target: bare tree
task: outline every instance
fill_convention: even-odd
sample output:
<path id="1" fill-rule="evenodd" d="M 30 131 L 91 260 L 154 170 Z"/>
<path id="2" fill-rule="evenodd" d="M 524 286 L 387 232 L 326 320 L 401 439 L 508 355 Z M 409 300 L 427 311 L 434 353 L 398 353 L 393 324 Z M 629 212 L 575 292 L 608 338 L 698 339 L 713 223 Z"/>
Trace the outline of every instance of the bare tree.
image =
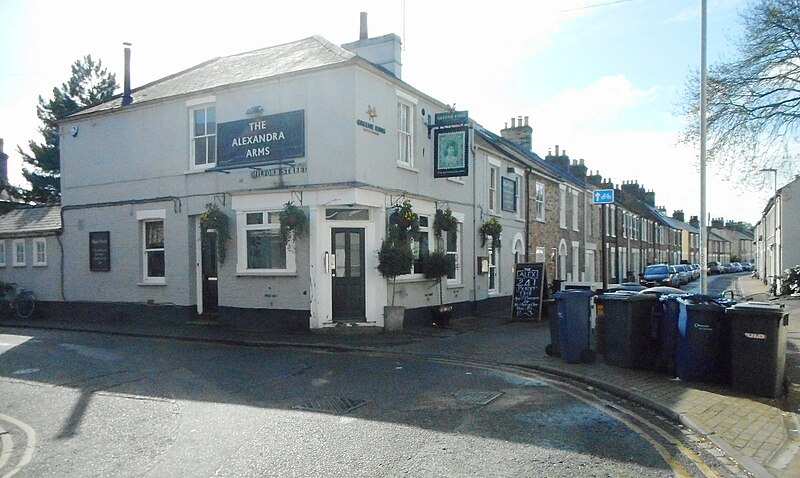
<path id="1" fill-rule="evenodd" d="M 800 0 L 758 0 L 742 13 L 742 21 L 745 33 L 739 42 L 736 56 L 733 60 L 714 65 L 709 70 L 707 80 L 707 157 L 733 180 L 766 182 L 766 175 L 754 175 L 759 169 L 767 167 L 775 168 L 789 176 L 799 161 L 797 154 L 800 136 L 800 57 Z M 684 109 L 688 122 L 683 138 L 683 142 L 698 143 L 700 133 L 700 82 L 699 75 L 695 73 L 688 81 Z"/>

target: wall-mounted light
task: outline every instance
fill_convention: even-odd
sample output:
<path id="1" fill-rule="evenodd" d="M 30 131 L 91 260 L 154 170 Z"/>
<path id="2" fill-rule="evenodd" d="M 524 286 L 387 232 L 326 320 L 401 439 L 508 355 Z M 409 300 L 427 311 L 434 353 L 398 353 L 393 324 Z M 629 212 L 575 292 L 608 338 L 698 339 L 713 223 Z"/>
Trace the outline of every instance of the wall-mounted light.
<path id="1" fill-rule="evenodd" d="M 262 114 L 264 110 L 263 110 L 262 106 L 258 105 L 254 105 L 256 106 L 252 106 L 246 110 L 246 115 L 257 115 Z"/>

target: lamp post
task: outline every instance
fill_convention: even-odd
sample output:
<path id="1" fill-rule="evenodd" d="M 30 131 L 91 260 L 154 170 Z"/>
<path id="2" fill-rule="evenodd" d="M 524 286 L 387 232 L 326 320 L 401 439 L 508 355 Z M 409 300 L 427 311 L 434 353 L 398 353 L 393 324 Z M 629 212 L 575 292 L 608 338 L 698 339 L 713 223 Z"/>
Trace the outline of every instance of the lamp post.
<path id="1" fill-rule="evenodd" d="M 761 172 L 771 172 L 774 176 L 773 216 L 773 224 L 774 228 L 773 239 L 773 269 L 771 291 L 777 295 L 777 284 L 778 262 L 778 251 L 777 242 L 778 226 L 777 222 L 778 218 L 777 203 L 777 169 L 773 168 L 763 168 L 758 171 Z"/>

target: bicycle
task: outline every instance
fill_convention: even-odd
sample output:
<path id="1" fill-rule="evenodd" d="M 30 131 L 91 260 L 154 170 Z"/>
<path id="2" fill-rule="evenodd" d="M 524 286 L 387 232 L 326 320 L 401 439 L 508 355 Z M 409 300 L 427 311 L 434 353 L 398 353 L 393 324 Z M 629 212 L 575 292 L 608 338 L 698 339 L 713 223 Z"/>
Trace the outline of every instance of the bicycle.
<path id="1" fill-rule="evenodd" d="M 10 316 L 15 313 L 17 318 L 26 319 L 32 316 L 35 306 L 35 300 L 32 291 L 20 287 L 15 283 L 0 283 L 0 303 L 2 303 L 2 312 L 4 316 Z"/>

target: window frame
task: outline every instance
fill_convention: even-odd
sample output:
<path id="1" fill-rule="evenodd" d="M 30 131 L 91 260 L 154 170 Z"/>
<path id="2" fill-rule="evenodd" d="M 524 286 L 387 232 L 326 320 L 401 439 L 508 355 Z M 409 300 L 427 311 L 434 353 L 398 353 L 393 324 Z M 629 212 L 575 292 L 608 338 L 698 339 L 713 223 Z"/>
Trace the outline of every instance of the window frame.
<path id="1" fill-rule="evenodd" d="M 142 279 L 144 284 L 165 284 L 166 280 L 166 226 L 164 218 L 149 218 L 141 220 L 142 248 Z M 162 229 L 162 233 L 165 237 L 161 247 L 148 247 L 147 238 L 147 228 L 148 224 L 156 224 L 160 222 Z M 164 255 L 164 276 L 150 275 L 148 264 L 148 258 L 150 253 L 157 253 L 160 252 Z"/>
<path id="2" fill-rule="evenodd" d="M 7 265 L 7 258 L 6 241 L 4 240 L 0 240 L 0 267 L 6 267 Z"/>
<path id="3" fill-rule="evenodd" d="M 12 241 L 12 263 L 14 267 L 22 267 L 26 266 L 26 244 L 25 239 L 16 239 Z M 22 257 L 20 261 L 20 249 Z M 17 248 L 21 245 L 21 249 Z"/>
<path id="4" fill-rule="evenodd" d="M 500 174 L 500 170 L 499 166 L 491 165 L 489 168 L 487 194 L 488 192 L 487 206 L 489 214 L 498 214 L 498 200 L 497 196 L 498 190 L 498 185 Z"/>
<path id="5" fill-rule="evenodd" d="M 47 243 L 45 238 L 34 238 L 32 241 L 32 256 L 33 266 L 39 266 L 37 267 L 47 266 Z M 40 252 L 39 248 L 40 244 L 42 246 L 42 250 Z"/>
<path id="6" fill-rule="evenodd" d="M 195 101 L 187 102 L 189 127 L 189 161 L 191 170 L 200 171 L 215 167 L 217 163 L 217 123 L 215 101 L 214 97 L 202 98 Z M 205 163 L 200 164 L 196 164 L 196 148 L 195 144 L 197 139 L 205 139 L 206 153 Z M 195 129 L 195 114 L 200 111 L 204 111 L 205 117 L 204 125 L 206 129 L 205 134 L 197 135 Z M 208 109 L 213 110 L 214 120 L 214 129 L 213 133 L 208 133 Z M 213 137 L 214 146 L 210 151 L 208 141 Z M 213 161 L 209 161 L 210 155 L 213 155 Z"/>
<path id="7" fill-rule="evenodd" d="M 419 235 L 424 234 L 428 236 L 426 253 L 428 254 L 434 250 L 435 239 L 433 236 L 433 216 L 426 214 L 419 214 Z M 417 280 L 425 278 L 424 272 L 416 272 L 415 263 L 421 260 L 423 250 L 420 246 L 417 257 L 413 259 L 410 273 L 401 275 L 397 277 L 397 280 L 404 281 Z M 413 237 L 409 238 L 410 247 L 412 251 L 412 255 L 414 255 L 416 241 Z M 427 221 L 426 225 L 422 224 Z M 423 241 L 419 241 L 421 246 L 422 242 Z"/>
<path id="8" fill-rule="evenodd" d="M 447 286 L 458 286 L 463 284 L 462 272 L 462 268 L 461 266 L 463 262 L 462 254 L 463 248 L 462 244 L 463 234 L 463 219 L 460 219 L 456 227 L 455 241 L 456 251 L 450 251 L 449 249 L 450 237 L 452 233 L 448 231 L 443 231 L 444 250 L 446 255 L 455 257 L 455 265 L 454 278 L 447 278 Z"/>
<path id="9" fill-rule="evenodd" d="M 567 228 L 566 221 L 566 186 L 563 185 L 559 185 L 559 226 L 562 230 Z"/>
<path id="10" fill-rule="evenodd" d="M 278 217 L 280 209 L 248 209 L 236 211 L 237 245 L 237 254 L 236 275 L 243 275 L 266 276 L 296 275 L 296 257 L 294 244 L 291 240 L 284 248 L 285 260 L 285 268 L 248 268 L 248 253 L 247 232 L 264 230 L 271 234 L 278 235 L 280 228 Z M 263 222 L 259 224 L 247 224 L 247 218 L 248 214 L 261 214 Z M 270 218 L 274 218 L 274 223 Z"/>
<path id="11" fill-rule="evenodd" d="M 396 90 L 397 100 L 397 159 L 396 157 L 398 167 L 414 170 L 415 166 L 414 149 L 414 136 L 416 108 L 418 101 L 413 97 L 399 90 Z M 407 109 L 407 113 L 403 116 L 404 109 Z"/>
<path id="12" fill-rule="evenodd" d="M 499 275 L 500 265 L 499 248 L 495 248 L 492 241 L 487 241 L 488 247 L 488 264 L 487 283 L 488 281 L 487 290 L 488 295 L 495 295 L 500 293 L 500 273 Z"/>
<path id="13" fill-rule="evenodd" d="M 577 232 L 579 229 L 579 194 L 577 190 L 571 191 L 572 199 L 572 230 Z"/>
<path id="14" fill-rule="evenodd" d="M 535 184 L 535 194 L 534 199 L 536 204 L 536 208 L 535 212 L 537 221 L 544 222 L 545 220 L 545 184 L 537 181 Z"/>

